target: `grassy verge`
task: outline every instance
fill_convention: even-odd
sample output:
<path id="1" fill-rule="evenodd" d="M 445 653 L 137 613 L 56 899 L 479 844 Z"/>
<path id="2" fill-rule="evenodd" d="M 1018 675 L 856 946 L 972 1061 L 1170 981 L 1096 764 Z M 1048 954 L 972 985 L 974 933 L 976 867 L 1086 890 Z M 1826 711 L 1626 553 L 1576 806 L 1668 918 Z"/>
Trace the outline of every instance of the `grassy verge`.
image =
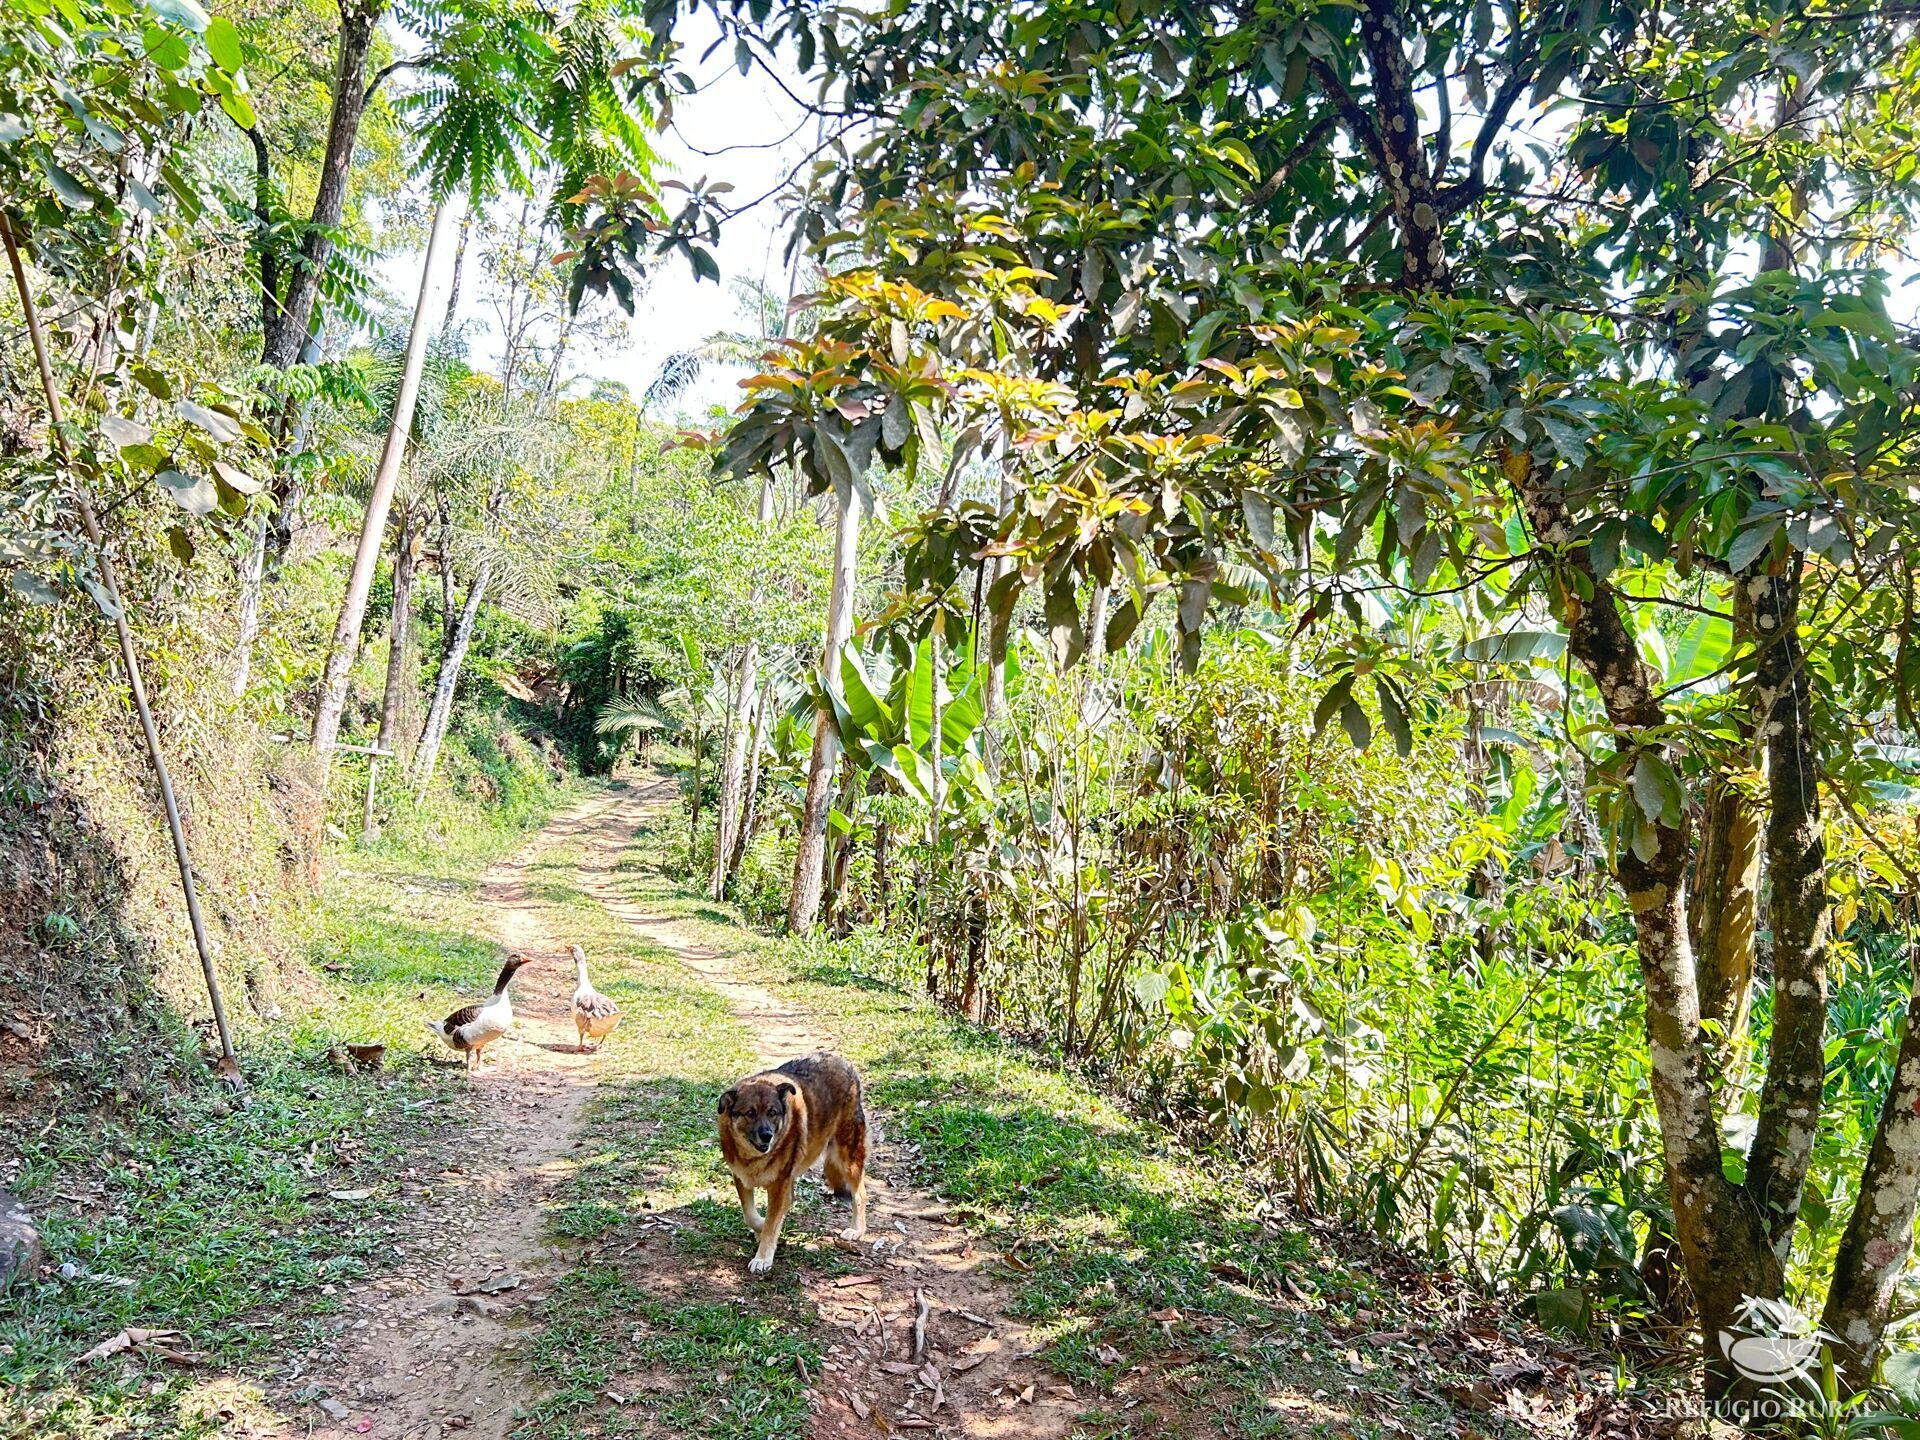
<path id="1" fill-rule="evenodd" d="M 457 1133 L 470 1117 L 467 1093 L 458 1073 L 424 1065 L 419 993 L 470 993 L 490 976 L 498 951 L 479 938 L 478 874 L 578 789 L 556 788 L 505 826 L 474 816 L 434 834 L 335 855 L 325 897 L 302 917 L 297 943 L 316 982 L 289 1014 L 243 1032 L 242 1066 L 250 1085 L 244 1106 L 211 1082 L 161 1095 L 138 1111 L 108 1117 L 68 1114 L 19 1139 L 15 1193 L 37 1213 L 57 1274 L 48 1284 L 12 1290 L 0 1303 L 0 1436 L 13 1440 L 105 1440 L 116 1436 L 191 1437 L 227 1432 L 259 1410 L 258 1393 L 235 1378 L 299 1351 L 328 1328 L 351 1287 L 401 1262 L 393 1246 L 394 1206 L 361 1194 L 413 1147 Z M 180 1340 L 78 1366 L 74 1358 L 126 1327 L 178 1331 Z M 328 1047 L 345 1041 L 388 1044 L 388 1064 L 377 1073 L 340 1074 L 326 1061 Z M 194 1357 L 192 1365 L 167 1360 L 166 1349 Z"/>

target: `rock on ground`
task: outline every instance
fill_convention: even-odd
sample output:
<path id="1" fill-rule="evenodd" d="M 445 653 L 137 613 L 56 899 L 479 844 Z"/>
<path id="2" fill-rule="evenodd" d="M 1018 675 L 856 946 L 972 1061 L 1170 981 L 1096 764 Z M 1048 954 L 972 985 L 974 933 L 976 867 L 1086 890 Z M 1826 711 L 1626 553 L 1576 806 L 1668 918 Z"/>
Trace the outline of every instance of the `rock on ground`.
<path id="1" fill-rule="evenodd" d="M 32 1278 L 45 1258 L 38 1230 L 28 1209 L 9 1194 L 0 1190 L 0 1292 L 4 1292 L 18 1277 Z"/>

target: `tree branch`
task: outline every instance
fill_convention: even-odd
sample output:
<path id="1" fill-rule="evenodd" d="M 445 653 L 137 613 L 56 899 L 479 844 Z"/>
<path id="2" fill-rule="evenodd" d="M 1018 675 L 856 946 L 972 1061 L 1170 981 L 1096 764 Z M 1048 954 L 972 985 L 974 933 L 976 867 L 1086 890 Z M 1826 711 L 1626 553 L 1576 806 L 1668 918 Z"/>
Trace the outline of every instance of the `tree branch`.
<path id="1" fill-rule="evenodd" d="M 1329 110 L 1321 116 L 1293 146 L 1264 181 L 1248 195 L 1244 203 L 1247 208 L 1257 208 L 1267 205 L 1287 181 L 1296 167 L 1321 144 L 1334 127 L 1338 118 L 1337 111 Z"/>
<path id="2" fill-rule="evenodd" d="M 1532 77 L 1532 62 L 1538 46 L 1539 32 L 1535 30 L 1522 40 L 1520 53 L 1515 56 L 1507 77 L 1496 94 L 1484 117 L 1466 161 L 1464 178 L 1458 183 L 1442 190 L 1439 195 L 1439 207 L 1444 214 L 1453 215 L 1485 193 L 1484 164 L 1495 140 L 1506 124 L 1512 109 Z"/>
<path id="3" fill-rule="evenodd" d="M 270 232 L 272 224 L 271 199 L 271 158 L 263 137 L 256 125 L 246 127 L 244 132 L 253 147 L 255 162 L 255 184 L 253 212 L 261 227 L 257 243 L 260 277 L 263 333 L 271 333 L 280 307 L 280 261 L 274 251 Z"/>
<path id="4" fill-rule="evenodd" d="M 414 58 L 394 60 L 377 72 L 366 87 L 362 101 L 363 105 L 371 104 L 385 81 L 399 70 L 418 67 L 424 63 L 423 59 Z"/>

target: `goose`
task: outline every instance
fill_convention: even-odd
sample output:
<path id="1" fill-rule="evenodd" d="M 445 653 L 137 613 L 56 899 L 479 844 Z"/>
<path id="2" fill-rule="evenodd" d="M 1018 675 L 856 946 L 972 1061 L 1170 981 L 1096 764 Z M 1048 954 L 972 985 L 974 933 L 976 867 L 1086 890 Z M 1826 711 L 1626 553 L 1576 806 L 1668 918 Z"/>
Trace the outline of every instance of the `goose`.
<path id="1" fill-rule="evenodd" d="M 491 998 L 483 1004 L 469 1004 L 454 1011 L 442 1021 L 424 1021 L 426 1027 L 451 1047 L 465 1054 L 469 1071 L 476 1068 L 481 1060 L 484 1048 L 507 1033 L 513 1023 L 513 1013 L 508 991 L 515 974 L 531 957 L 517 952 L 509 956 L 498 976 Z"/>
<path id="2" fill-rule="evenodd" d="M 594 989 L 588 977 L 586 957 L 582 948 L 576 944 L 569 948 L 576 967 L 577 985 L 572 997 L 571 1010 L 579 1037 L 578 1050 L 584 1054 L 588 1038 L 600 1041 L 617 1027 L 620 1018 L 617 1005 L 609 998 Z"/>

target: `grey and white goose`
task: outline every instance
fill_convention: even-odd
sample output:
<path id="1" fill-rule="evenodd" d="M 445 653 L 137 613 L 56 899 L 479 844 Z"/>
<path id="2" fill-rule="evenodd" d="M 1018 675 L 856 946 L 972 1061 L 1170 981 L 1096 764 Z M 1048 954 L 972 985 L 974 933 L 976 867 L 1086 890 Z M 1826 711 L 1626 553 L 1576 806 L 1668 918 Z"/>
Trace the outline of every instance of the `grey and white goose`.
<path id="1" fill-rule="evenodd" d="M 506 1034 L 512 1027 L 514 1018 L 509 993 L 509 987 L 517 971 L 529 962 L 530 957 L 522 953 L 513 953 L 500 971 L 491 997 L 484 1004 L 468 1004 L 452 1012 L 442 1021 L 425 1021 L 426 1027 L 453 1049 L 463 1052 L 470 1071 L 481 1062 L 483 1049 Z"/>
<path id="2" fill-rule="evenodd" d="M 585 1052 L 587 1039 L 600 1041 L 617 1027 L 620 1017 L 618 1008 L 613 1000 L 594 989 L 588 977 L 587 963 L 583 948 L 576 944 L 569 948 L 576 967 L 577 985 L 572 997 L 571 1010 L 579 1038 L 578 1051 Z"/>

